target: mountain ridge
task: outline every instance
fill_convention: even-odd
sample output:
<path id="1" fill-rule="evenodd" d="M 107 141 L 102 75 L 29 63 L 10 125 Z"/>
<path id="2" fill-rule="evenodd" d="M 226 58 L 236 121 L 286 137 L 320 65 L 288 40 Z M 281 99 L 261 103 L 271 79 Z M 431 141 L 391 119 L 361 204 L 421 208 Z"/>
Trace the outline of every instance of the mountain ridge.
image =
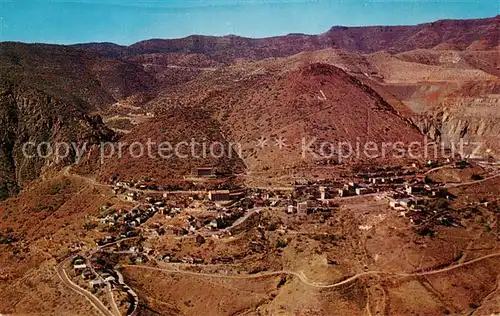
<path id="1" fill-rule="evenodd" d="M 146 53 L 204 53 L 226 61 L 233 61 L 239 58 L 245 58 L 255 60 L 272 57 L 282 57 L 292 55 L 304 51 L 311 51 L 330 47 L 364 53 L 371 53 L 384 50 L 394 53 L 399 53 L 419 48 L 431 48 L 443 43 L 448 43 L 464 49 L 478 40 L 487 38 L 487 49 L 494 49 L 499 42 L 500 20 L 500 15 L 492 17 L 479 19 L 466 19 L 458 20 L 450 19 L 407 26 L 333 26 L 324 33 L 313 35 L 294 33 L 285 35 L 262 38 L 251 38 L 233 35 L 219 36 L 193 35 L 181 38 L 169 39 L 156 38 L 140 41 L 128 46 L 106 43 L 86 43 L 72 45 L 82 49 L 97 51 L 107 57 L 124 58 Z M 216 51 L 227 50 L 222 55 Z"/>

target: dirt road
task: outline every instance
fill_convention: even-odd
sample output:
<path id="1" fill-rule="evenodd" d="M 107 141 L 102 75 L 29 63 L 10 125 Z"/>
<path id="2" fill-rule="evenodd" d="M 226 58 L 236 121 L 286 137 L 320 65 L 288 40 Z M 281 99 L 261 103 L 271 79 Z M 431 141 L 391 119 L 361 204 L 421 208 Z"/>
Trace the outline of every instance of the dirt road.
<path id="1" fill-rule="evenodd" d="M 265 272 L 249 275 L 228 275 L 218 274 L 202 273 L 187 271 L 160 268 L 138 265 L 123 265 L 123 267 L 129 267 L 133 268 L 153 270 L 176 274 L 190 275 L 203 277 L 233 279 L 250 279 L 287 274 L 285 275 L 291 275 L 297 277 L 303 284 L 317 288 L 332 288 L 342 286 L 358 279 L 364 276 L 373 275 L 383 275 L 405 277 L 409 277 L 431 275 L 445 272 L 476 263 L 486 259 L 500 256 L 500 253 L 495 253 L 462 263 L 448 266 L 444 268 L 416 273 L 396 273 L 380 271 L 369 271 L 356 274 L 341 281 L 331 284 L 323 284 L 310 281 L 302 272 L 297 272 L 284 270 L 271 272 Z"/>
<path id="2" fill-rule="evenodd" d="M 108 316 L 116 316 L 115 314 L 108 310 L 98 298 L 88 291 L 81 288 L 70 280 L 65 271 L 63 267 L 64 262 L 59 263 L 55 268 L 58 275 L 62 282 L 68 287 L 75 292 L 79 294 L 84 296 L 92 305 L 95 308 L 103 315 Z"/>

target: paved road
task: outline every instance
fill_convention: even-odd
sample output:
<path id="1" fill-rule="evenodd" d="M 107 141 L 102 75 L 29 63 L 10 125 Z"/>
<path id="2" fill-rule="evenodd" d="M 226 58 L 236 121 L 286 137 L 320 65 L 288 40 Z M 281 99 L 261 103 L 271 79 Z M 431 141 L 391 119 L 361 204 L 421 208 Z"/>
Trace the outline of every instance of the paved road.
<path id="1" fill-rule="evenodd" d="M 108 316 L 117 316 L 108 310 L 100 300 L 88 291 L 83 289 L 71 281 L 67 275 L 63 267 L 65 260 L 58 264 L 55 269 L 59 277 L 64 284 L 72 290 L 79 294 L 84 296 L 92 305 L 95 308 L 103 315 Z"/>

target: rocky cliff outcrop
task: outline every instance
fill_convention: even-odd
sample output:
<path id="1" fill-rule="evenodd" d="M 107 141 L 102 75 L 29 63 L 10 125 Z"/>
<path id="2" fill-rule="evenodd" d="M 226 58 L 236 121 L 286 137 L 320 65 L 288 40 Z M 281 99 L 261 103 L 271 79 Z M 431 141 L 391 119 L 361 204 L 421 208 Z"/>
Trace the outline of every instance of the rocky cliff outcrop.
<path id="1" fill-rule="evenodd" d="M 468 97 L 460 96 L 448 97 L 445 102 L 438 107 L 427 111 L 421 114 L 412 116 L 411 120 L 422 132 L 434 140 L 441 142 L 448 145 L 455 144 L 456 147 L 463 143 L 466 148 L 465 154 L 475 155 L 500 157 L 500 126 L 498 123 L 500 120 L 498 109 L 500 105 L 500 93 L 494 89 L 499 89 L 498 84 L 492 84 L 493 90 L 488 93 L 483 93 L 481 97 Z"/>
<path id="2" fill-rule="evenodd" d="M 35 179 L 43 172 L 44 168 L 52 168 L 73 162 L 82 148 L 90 148 L 92 144 L 97 144 L 103 141 L 112 141 L 116 135 L 105 126 L 99 116 L 88 116 L 87 111 L 89 105 L 83 102 L 68 102 L 33 88 L 3 80 L 0 83 L 0 198 L 5 198 L 17 192 L 26 181 Z M 57 148 L 57 143 L 68 144 L 67 155 L 65 145 L 59 145 L 60 158 L 50 152 Z"/>

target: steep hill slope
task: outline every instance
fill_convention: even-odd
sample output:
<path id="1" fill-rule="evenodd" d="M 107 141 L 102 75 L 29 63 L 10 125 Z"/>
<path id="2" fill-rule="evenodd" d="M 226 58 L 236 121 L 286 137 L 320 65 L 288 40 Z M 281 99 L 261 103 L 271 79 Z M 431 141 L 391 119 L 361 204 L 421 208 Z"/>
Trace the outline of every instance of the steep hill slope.
<path id="1" fill-rule="evenodd" d="M 36 146 L 47 141 L 53 148 L 57 142 L 73 143 L 79 146 L 95 144 L 114 138 L 114 133 L 106 127 L 96 113 L 121 99 L 126 97 L 150 92 L 156 83 L 154 78 L 142 70 L 141 66 L 126 62 L 108 59 L 94 53 L 66 46 L 4 42 L 0 44 L 0 176 L 0 199 L 18 191 L 25 181 L 34 179 L 39 176 L 43 168 L 55 163 L 53 156 L 49 157 L 46 144 L 41 155 L 36 153 Z M 29 155 L 34 157 L 27 157 L 23 152 L 23 145 L 32 142 Z M 68 163 L 75 159 L 75 151 L 73 147 L 68 159 L 57 163 Z"/>
<path id="2" fill-rule="evenodd" d="M 100 181 L 108 181 L 111 177 L 128 181 L 133 180 L 137 181 L 147 178 L 152 179 L 157 184 L 186 186 L 185 177 L 189 178 L 195 168 L 204 167 L 214 167 L 218 174 L 236 174 L 244 171 L 245 167 L 239 155 L 237 146 L 232 146 L 226 139 L 217 122 L 201 109 L 192 112 L 175 109 L 137 126 L 130 133 L 123 136 L 111 150 L 111 144 L 104 149 L 103 159 L 99 163 L 97 155 L 82 163 L 77 169 L 81 172 L 100 170 Z"/>
<path id="3" fill-rule="evenodd" d="M 499 101 L 499 82 L 498 69 L 500 60 L 499 51 L 469 51 L 422 49 L 396 54 L 381 52 L 370 54 L 353 53 L 343 50 L 327 49 L 313 52 L 305 52 L 285 58 L 269 59 L 253 62 L 235 64 L 232 68 L 239 75 L 231 78 L 237 80 L 272 73 L 282 73 L 300 68 L 312 63 L 319 62 L 333 65 L 342 69 L 362 82 L 374 89 L 404 117 L 411 120 L 430 138 L 442 141 L 449 147 L 451 142 L 458 145 L 462 138 L 466 142 L 483 142 L 481 155 L 499 155 L 496 149 L 500 145 L 497 126 L 498 114 L 496 107 Z"/>
<path id="4" fill-rule="evenodd" d="M 362 151 L 358 154 L 353 152 L 347 157 L 349 144 L 354 150 L 358 144 L 362 149 L 367 142 L 374 142 L 380 145 L 385 142 L 403 142 L 420 141 L 422 136 L 416 128 L 404 121 L 393 108 L 371 89 L 340 69 L 327 64 L 313 64 L 297 69 L 280 73 L 262 72 L 235 80 L 238 76 L 223 72 L 216 74 L 209 74 L 176 90 L 168 90 L 158 99 L 150 104 L 160 113 L 166 104 L 176 104 L 178 98 L 184 97 L 182 107 L 210 111 L 219 121 L 228 140 L 241 145 L 243 160 L 251 172 L 271 169 L 280 170 L 285 166 L 295 166 L 329 160 L 370 160 Z"/>
<path id="5" fill-rule="evenodd" d="M 28 86 L 16 84 L 3 80 L 0 83 L 0 198 L 4 198 L 16 192 L 26 181 L 36 179 L 45 167 L 68 163 L 74 160 L 77 154 L 75 148 L 81 148 L 85 145 L 97 144 L 101 141 L 114 139 L 114 133 L 105 126 L 99 116 L 92 116 L 88 115 L 90 105 L 83 102 L 65 100 Z M 58 160 L 54 154 L 57 143 L 67 143 L 69 149 L 67 157 L 62 157 Z M 67 156 L 65 149 L 60 151 L 62 156 Z"/>

